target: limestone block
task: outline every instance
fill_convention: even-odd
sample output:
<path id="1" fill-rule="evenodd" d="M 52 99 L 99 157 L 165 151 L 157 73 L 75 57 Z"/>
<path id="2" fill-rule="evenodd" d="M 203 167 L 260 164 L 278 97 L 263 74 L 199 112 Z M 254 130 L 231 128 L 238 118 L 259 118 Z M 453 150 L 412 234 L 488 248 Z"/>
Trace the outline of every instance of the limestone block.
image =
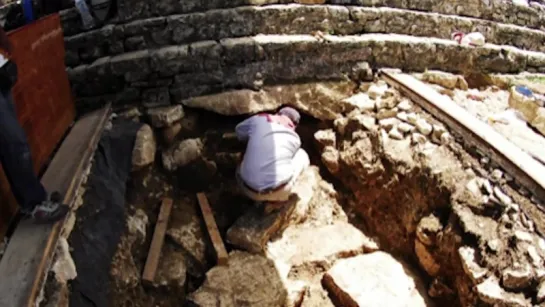
<path id="1" fill-rule="evenodd" d="M 153 130 L 149 125 L 145 124 L 138 130 L 132 155 L 132 160 L 133 170 L 137 170 L 142 168 L 153 163 L 155 159 L 156 149 L 156 142 Z"/>
<path id="2" fill-rule="evenodd" d="M 422 282 L 409 270 L 407 266 L 395 259 L 390 255 L 383 252 L 372 253 L 338 261 L 323 277 L 323 284 L 333 298 L 345 307 L 374 306 L 431 306 Z"/>
<path id="3" fill-rule="evenodd" d="M 163 165 L 167 170 L 172 171 L 176 170 L 179 167 L 183 167 L 195 161 L 201 157 L 204 147 L 202 140 L 198 138 L 194 139 L 190 139 L 184 140 L 174 145 L 163 153 L 162 156 Z"/>

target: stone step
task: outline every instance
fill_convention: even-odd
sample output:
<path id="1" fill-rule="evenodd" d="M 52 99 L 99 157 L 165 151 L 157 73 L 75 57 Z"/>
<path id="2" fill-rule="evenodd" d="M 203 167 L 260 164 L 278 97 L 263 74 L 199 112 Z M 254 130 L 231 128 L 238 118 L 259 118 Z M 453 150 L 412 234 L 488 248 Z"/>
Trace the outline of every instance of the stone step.
<path id="1" fill-rule="evenodd" d="M 500 45 L 509 45 L 532 51 L 545 51 L 545 32 L 524 27 L 472 18 L 428 13 L 402 9 L 361 7 L 348 7 L 336 5 L 322 5 L 314 6 L 292 4 L 259 7 L 253 6 L 213 10 L 202 13 L 196 13 L 149 18 L 118 25 L 108 25 L 100 29 L 65 37 L 66 55 L 66 64 L 71 67 L 83 63 L 89 63 L 101 57 L 169 45 L 186 44 L 201 41 L 251 36 L 261 34 L 310 34 L 320 31 L 327 34 L 350 35 L 365 33 L 387 33 L 450 39 L 452 32 L 456 30 L 466 32 L 478 31 L 484 34 L 489 43 Z"/>
<path id="2" fill-rule="evenodd" d="M 367 62 L 373 67 L 391 67 L 408 71 L 441 70 L 451 72 L 461 72 L 467 70 L 475 70 L 494 73 L 545 72 L 545 53 L 526 51 L 514 47 L 489 44 L 479 48 L 461 46 L 450 40 L 391 34 L 366 34 L 350 36 L 339 36 L 329 35 L 319 38 L 309 35 L 261 35 L 217 41 L 207 41 L 190 44 L 143 50 L 100 59 L 89 65 L 81 65 L 68 71 L 74 93 L 80 100 L 79 105 L 91 105 L 110 100 L 115 104 L 133 102 L 152 103 L 146 100 L 170 97 L 170 103 L 179 103 L 189 98 L 227 90 L 244 88 L 258 90 L 265 84 L 294 83 L 303 80 L 339 80 L 352 70 L 357 63 Z"/>
<path id="3" fill-rule="evenodd" d="M 537 2 L 531 2 L 529 7 L 516 5 L 509 1 L 497 0 L 481 1 L 473 0 L 469 1 L 433 0 L 328 0 L 327 4 L 369 7 L 388 7 L 415 10 L 425 12 L 464 16 L 534 28 L 541 29 L 545 27 L 545 9 L 543 5 Z M 296 3 L 296 0 L 245 0 L 227 1 L 213 0 L 209 1 L 191 0 L 180 2 L 169 0 L 148 1 L 142 0 L 136 1 L 118 0 L 118 16 L 108 22 L 112 24 L 153 17 L 192 13 L 225 8 L 232 8 L 251 5 L 260 6 L 279 4 Z M 65 35 L 72 35 L 82 32 L 81 22 L 75 9 L 71 9 L 60 12 Z"/>

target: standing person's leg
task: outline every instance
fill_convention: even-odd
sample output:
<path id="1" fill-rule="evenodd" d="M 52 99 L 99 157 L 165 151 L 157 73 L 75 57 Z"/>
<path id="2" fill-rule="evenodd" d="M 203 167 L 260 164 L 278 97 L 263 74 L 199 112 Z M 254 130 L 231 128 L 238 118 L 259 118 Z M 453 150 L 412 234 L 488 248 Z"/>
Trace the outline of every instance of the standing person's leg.
<path id="1" fill-rule="evenodd" d="M 11 189 L 23 212 L 29 214 L 33 211 L 34 207 L 47 199 L 47 193 L 39 181 L 34 171 L 30 152 L 25 133 L 17 120 L 11 94 L 4 92 L 0 94 L 0 160 L 7 178 L 10 184 Z"/>
<path id="2" fill-rule="evenodd" d="M 44 222 L 55 221 L 65 216 L 68 211 L 68 207 L 60 204 L 60 199 L 52 201 L 47 199 L 47 193 L 34 171 L 30 150 L 25 133 L 18 121 L 10 92 L 0 92 L 0 161 L 11 187 L 12 192 L 19 204 L 23 213 L 28 215 L 32 215 L 37 221 Z M 57 194 L 55 198 L 60 198 Z"/>

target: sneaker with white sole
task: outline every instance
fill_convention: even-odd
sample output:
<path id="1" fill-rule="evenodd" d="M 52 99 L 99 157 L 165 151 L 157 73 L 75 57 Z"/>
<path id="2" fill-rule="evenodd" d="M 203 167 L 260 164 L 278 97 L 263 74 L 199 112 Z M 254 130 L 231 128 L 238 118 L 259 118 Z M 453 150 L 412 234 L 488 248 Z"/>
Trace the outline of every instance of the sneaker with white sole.
<path id="1" fill-rule="evenodd" d="M 36 223 L 51 223 L 56 222 L 62 219 L 66 216 L 69 211 L 69 207 L 61 203 L 61 195 L 57 192 L 51 193 L 51 195 L 49 200 L 44 201 L 36 206 L 32 212 L 31 215 L 33 219 Z"/>

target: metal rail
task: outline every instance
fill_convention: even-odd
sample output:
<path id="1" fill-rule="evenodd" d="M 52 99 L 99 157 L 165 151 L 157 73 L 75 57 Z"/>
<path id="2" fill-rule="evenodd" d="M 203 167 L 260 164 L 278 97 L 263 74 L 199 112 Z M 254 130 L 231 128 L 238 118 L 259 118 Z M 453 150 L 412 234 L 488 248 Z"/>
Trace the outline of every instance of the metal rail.
<path id="1" fill-rule="evenodd" d="M 456 104 L 449 98 L 442 95 L 422 82 L 406 74 L 379 71 L 379 75 L 390 85 L 395 88 L 452 129 L 463 136 L 464 142 L 471 146 L 475 146 L 512 176 L 539 199 L 545 200 L 545 167 L 528 154 L 509 141 L 487 124 L 481 121 Z"/>

